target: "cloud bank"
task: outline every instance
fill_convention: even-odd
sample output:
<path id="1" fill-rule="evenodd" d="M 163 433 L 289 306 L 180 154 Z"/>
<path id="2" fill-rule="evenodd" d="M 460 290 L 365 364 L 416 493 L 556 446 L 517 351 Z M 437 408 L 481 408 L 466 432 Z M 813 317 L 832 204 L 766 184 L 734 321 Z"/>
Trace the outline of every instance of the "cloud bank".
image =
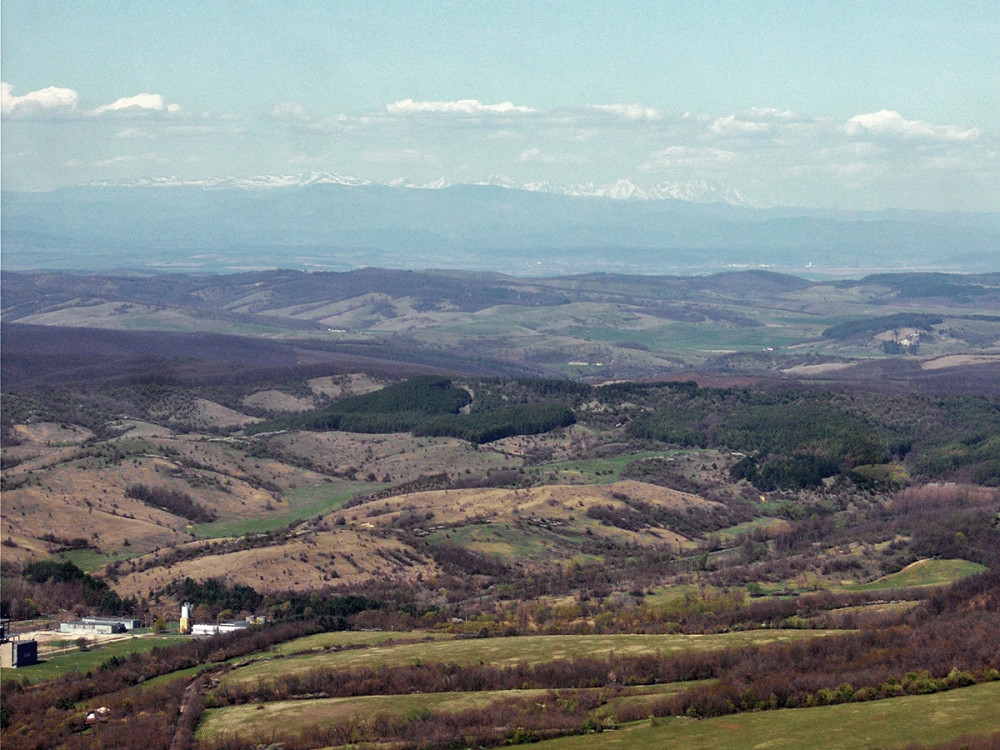
<path id="1" fill-rule="evenodd" d="M 0 112 L 3 116 L 12 117 L 26 117 L 57 114 L 66 114 L 75 110 L 79 98 L 77 92 L 71 89 L 52 86 L 31 92 L 21 96 L 15 96 L 10 85 L 4 82 L 0 86 Z"/>
<path id="2" fill-rule="evenodd" d="M 180 111 L 179 105 L 166 103 L 163 96 L 156 94 L 142 93 L 128 97 L 123 97 L 109 104 L 100 106 L 90 111 L 89 115 L 98 116 L 111 113 L 168 112 L 175 113 Z"/>
<path id="3" fill-rule="evenodd" d="M 844 126 L 844 132 L 852 136 L 863 136 L 868 134 L 896 136 L 906 138 L 922 138 L 931 140 L 962 141 L 972 140 L 980 136 L 982 131 L 977 128 L 962 129 L 954 126 L 939 126 L 917 120 L 907 120 L 895 111 L 881 110 L 877 112 L 858 115 L 850 119 Z"/>
<path id="4" fill-rule="evenodd" d="M 411 99 L 405 99 L 387 104 L 385 110 L 391 114 L 413 114 L 436 113 L 468 115 L 495 114 L 529 114 L 537 111 L 533 108 L 516 105 L 509 101 L 497 104 L 484 104 L 474 99 L 467 99 L 455 101 L 415 101 Z"/>
<path id="5" fill-rule="evenodd" d="M 514 184 L 609 185 L 623 179 L 642 186 L 708 184 L 720 194 L 737 192 L 756 204 L 851 208 L 914 208 L 1000 211 L 1000 137 L 979 127 L 911 119 L 889 108 L 837 118 L 766 107 L 723 113 L 675 112 L 630 101 L 541 108 L 511 101 L 399 99 L 363 113 L 319 113 L 293 99 L 262 105 L 256 117 L 190 113 L 160 94 L 142 93 L 85 105 L 75 90 L 53 86 L 19 95 L 4 82 L 1 107 L 5 118 L 4 187 L 38 189 L 90 180 L 181 177 L 188 178 L 327 172 L 396 184 L 480 183 L 502 173 Z M 49 121 L 47 137 L 29 123 L 32 119 Z"/>
<path id="6" fill-rule="evenodd" d="M 0 86 L 0 112 L 3 116 L 24 119 L 38 118 L 47 119 L 56 116 L 68 116 L 78 114 L 78 106 L 80 99 L 78 92 L 69 88 L 51 86 L 18 96 L 13 93 L 13 87 L 4 81 Z M 122 97 L 111 103 L 98 106 L 89 110 L 85 114 L 92 117 L 99 117 L 103 115 L 125 113 L 149 113 L 164 112 L 173 114 L 180 111 L 180 105 L 167 102 L 163 96 L 158 94 L 141 93 L 133 96 Z"/>

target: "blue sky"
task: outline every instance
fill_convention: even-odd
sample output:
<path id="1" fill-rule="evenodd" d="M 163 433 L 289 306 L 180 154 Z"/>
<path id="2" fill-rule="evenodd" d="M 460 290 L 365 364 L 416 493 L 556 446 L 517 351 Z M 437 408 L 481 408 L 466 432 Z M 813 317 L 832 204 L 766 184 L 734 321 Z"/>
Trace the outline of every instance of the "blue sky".
<path id="1" fill-rule="evenodd" d="M 756 203 L 840 207 L 1000 210 L 1000 10 L 990 2 L 543 2 L 434 2 L 244 1 L 5 0 L 0 8 L 3 94 L 2 180 L 4 189 L 44 189 L 96 180 L 175 177 L 185 179 L 326 171 L 386 182 L 477 182 L 502 173 L 518 183 L 603 184 L 625 178 L 639 185 L 710 185 L 737 191 Z"/>

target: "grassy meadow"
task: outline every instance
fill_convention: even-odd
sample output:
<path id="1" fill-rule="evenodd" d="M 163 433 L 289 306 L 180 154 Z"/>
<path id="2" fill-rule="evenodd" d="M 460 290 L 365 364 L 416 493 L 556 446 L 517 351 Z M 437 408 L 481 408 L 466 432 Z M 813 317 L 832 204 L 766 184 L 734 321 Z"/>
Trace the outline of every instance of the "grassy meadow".
<path id="1" fill-rule="evenodd" d="M 484 664 L 500 667 L 593 657 L 663 655 L 694 651 L 708 651 L 835 635 L 844 631 L 810 630 L 774 630 L 768 629 L 705 635 L 647 635 L 625 634 L 603 635 L 524 636 L 478 639 L 470 638 L 411 642 L 402 633 L 400 642 L 385 643 L 366 635 L 353 643 L 342 634 L 332 633 L 283 644 L 276 653 L 289 656 L 281 659 L 266 659 L 226 673 L 222 683 L 245 683 L 293 674 L 301 674 L 318 668 L 345 669 L 356 667 L 394 666 L 441 663 L 460 666 Z M 317 653 L 317 649 L 351 644 L 368 647 Z"/>
<path id="2" fill-rule="evenodd" d="M 66 651 L 46 654 L 43 650 L 39 655 L 39 664 L 13 669 L 2 669 L 2 681 L 15 679 L 22 681 L 26 680 L 33 684 L 56 678 L 69 672 L 85 673 L 89 670 L 99 667 L 113 657 L 122 658 L 132 654 L 145 652 L 182 642 L 186 637 L 175 635 L 146 635 L 106 642 L 90 642 L 84 651 L 74 646 Z M 76 638 L 75 634 L 67 634 L 67 641 L 71 644 L 75 643 Z"/>
<path id="3" fill-rule="evenodd" d="M 959 559 L 936 560 L 931 558 L 917 561 L 899 571 L 871 582 L 850 587 L 857 590 L 875 590 L 907 587 L 944 585 L 973 574 L 985 571 L 987 566 Z"/>
<path id="4" fill-rule="evenodd" d="M 235 736 L 266 738 L 274 727 L 322 726 L 345 720 L 362 720 L 377 716 L 385 716 L 397 719 L 419 720 L 426 715 L 479 709 L 505 699 L 541 697 L 553 691 L 541 689 L 427 693 L 269 702 L 265 704 L 251 704 L 207 710 L 199 726 L 197 735 L 202 741 Z M 694 683 L 673 683 L 661 685 L 632 687 L 616 692 L 610 702 L 594 713 L 605 716 L 625 702 L 638 702 L 671 695 L 690 687 Z M 559 694 L 567 699 L 583 693 L 599 693 L 600 689 L 560 690 Z"/>
<path id="5" fill-rule="evenodd" d="M 678 717 L 630 723 L 614 731 L 542 741 L 532 746 L 538 750 L 667 750 L 814 750 L 818 748 L 835 748 L 839 750 L 857 750 L 901 748 L 950 742 L 968 736 L 994 734 L 1000 726 L 1000 683 L 993 682 L 930 695 L 909 696 L 877 701 L 810 708 L 746 713 L 701 720 Z"/>

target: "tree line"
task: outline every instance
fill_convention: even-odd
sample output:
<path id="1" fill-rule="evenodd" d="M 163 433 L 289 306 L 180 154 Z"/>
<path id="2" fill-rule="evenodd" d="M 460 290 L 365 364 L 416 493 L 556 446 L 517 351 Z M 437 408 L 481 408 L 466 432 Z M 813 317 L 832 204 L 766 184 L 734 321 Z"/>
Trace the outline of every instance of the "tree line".
<path id="1" fill-rule="evenodd" d="M 194 523 L 208 523 L 217 520 L 217 514 L 211 509 L 195 500 L 184 491 L 170 488 L 150 486 L 140 483 L 132 483 L 126 487 L 125 496 L 136 499 L 146 505 L 189 520 Z"/>
<path id="2" fill-rule="evenodd" d="M 567 708 L 576 699 L 587 711 L 551 711 L 545 724 L 531 720 L 531 707 L 503 700 L 481 710 L 481 722 L 464 712 L 426 712 L 416 727 L 412 721 L 382 717 L 356 718 L 319 729 L 283 733 L 271 739 L 291 750 L 315 745 L 318 731 L 332 743 L 346 731 L 365 741 L 400 740 L 402 747 L 445 748 L 459 735 L 466 744 L 489 746 L 516 742 L 509 730 L 498 732 L 494 713 L 501 705 L 506 713 L 502 728 L 521 727 L 535 733 L 519 736 L 517 743 L 560 734 L 582 733 L 627 721 L 663 716 L 711 717 L 740 712 L 827 705 L 930 693 L 1000 679 L 1000 573 L 973 576 L 938 592 L 910 613 L 884 616 L 852 633 L 789 643 L 671 655 L 591 657 L 503 667 L 485 664 L 421 664 L 340 669 L 322 668 L 249 683 L 226 682 L 209 697 L 209 705 L 232 705 L 309 697 L 407 694 L 415 692 L 470 692 L 532 688 L 554 691 Z M 595 723 L 589 712 L 616 691 L 629 686 L 711 679 L 672 696 L 641 702 L 620 701 L 604 723 Z M 242 746 L 255 738 L 234 736 L 210 746 L 219 750 Z M 542 704 L 556 700 L 552 696 L 535 701 Z"/>
<path id="3" fill-rule="evenodd" d="M 2 592 L 0 596 L 0 616 L 15 619 L 29 619 L 58 610 L 71 608 L 75 605 L 106 615 L 120 615 L 136 611 L 136 601 L 130 597 L 123 600 L 106 582 L 90 575 L 71 562 L 55 560 L 38 560 L 25 563 L 20 567 L 15 564 L 4 563 Z"/>

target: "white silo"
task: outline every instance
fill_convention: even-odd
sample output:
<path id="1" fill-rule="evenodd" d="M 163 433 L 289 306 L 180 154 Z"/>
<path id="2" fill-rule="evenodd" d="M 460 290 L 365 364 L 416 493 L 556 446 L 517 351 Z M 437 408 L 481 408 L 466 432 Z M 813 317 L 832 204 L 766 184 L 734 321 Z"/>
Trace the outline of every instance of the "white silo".
<path id="1" fill-rule="evenodd" d="M 181 605 L 181 612 L 179 624 L 179 634 L 190 634 L 191 630 L 191 625 L 190 616 L 191 606 L 193 606 L 186 602 Z"/>

